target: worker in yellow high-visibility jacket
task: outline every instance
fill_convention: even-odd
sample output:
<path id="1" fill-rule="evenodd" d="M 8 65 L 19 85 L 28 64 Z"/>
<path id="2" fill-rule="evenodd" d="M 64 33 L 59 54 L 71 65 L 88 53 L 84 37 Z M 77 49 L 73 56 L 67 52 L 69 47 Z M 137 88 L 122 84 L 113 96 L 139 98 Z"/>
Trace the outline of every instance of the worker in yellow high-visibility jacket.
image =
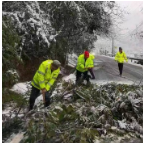
<path id="1" fill-rule="evenodd" d="M 45 106 L 46 107 L 50 105 L 50 95 L 49 90 L 50 92 L 51 87 L 54 83 L 60 72 L 60 67 L 61 63 L 57 60 L 47 60 L 43 62 L 42 63 L 39 68 L 36 72 L 33 78 L 32 83 L 32 89 L 29 102 L 30 102 L 30 105 L 29 110 L 33 109 L 34 104 L 36 99 L 40 94 L 40 90 L 42 92 L 43 98 L 43 102 Z"/>
<path id="2" fill-rule="evenodd" d="M 78 84 L 80 80 L 82 75 L 83 75 L 83 79 L 87 81 L 87 83 L 89 83 L 89 79 L 88 72 L 90 69 L 94 67 L 93 56 L 88 53 L 90 52 L 86 51 L 85 50 L 84 54 L 82 54 L 78 57 L 76 69 L 76 84 Z"/>
<path id="3" fill-rule="evenodd" d="M 125 53 L 122 49 L 123 48 L 119 47 L 119 52 L 116 53 L 115 57 L 115 61 L 119 62 L 118 63 L 118 65 L 120 76 L 122 76 L 123 66 L 124 61 L 128 62 L 128 61 L 127 57 Z"/>
<path id="4" fill-rule="evenodd" d="M 93 68 L 90 68 L 89 71 L 92 76 L 91 79 L 95 79 L 95 74 L 94 76 Z M 92 57 L 93 66 L 94 68 L 94 64 L 95 54 L 94 53 L 90 53 L 91 59 Z"/>

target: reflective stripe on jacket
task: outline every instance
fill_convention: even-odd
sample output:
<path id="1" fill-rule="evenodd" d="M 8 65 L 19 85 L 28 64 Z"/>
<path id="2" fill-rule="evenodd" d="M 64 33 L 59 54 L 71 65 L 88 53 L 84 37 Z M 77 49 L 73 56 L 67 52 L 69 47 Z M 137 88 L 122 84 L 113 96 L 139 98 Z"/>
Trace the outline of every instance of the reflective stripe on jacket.
<path id="1" fill-rule="evenodd" d="M 89 69 L 84 69 L 87 68 L 93 68 L 94 66 L 93 57 L 90 53 L 89 58 L 88 57 L 85 63 L 85 61 L 84 54 L 83 54 L 78 57 L 76 69 L 81 72 L 84 72 L 88 70 Z"/>
<path id="2" fill-rule="evenodd" d="M 119 53 L 121 52 L 117 52 L 115 58 L 115 60 L 119 63 L 124 63 L 124 60 L 128 61 L 126 56 L 125 52 Z"/>
<path id="3" fill-rule="evenodd" d="M 43 62 L 42 63 L 39 68 L 35 74 L 33 79 L 32 81 L 32 85 L 38 89 L 40 90 L 44 88 L 46 88 L 47 91 L 49 91 L 51 87 L 54 83 L 59 74 L 60 70 L 60 69 L 59 67 L 56 71 L 55 69 L 51 74 L 51 68 L 50 68 L 52 63 L 54 62 L 51 60 L 47 60 Z"/>

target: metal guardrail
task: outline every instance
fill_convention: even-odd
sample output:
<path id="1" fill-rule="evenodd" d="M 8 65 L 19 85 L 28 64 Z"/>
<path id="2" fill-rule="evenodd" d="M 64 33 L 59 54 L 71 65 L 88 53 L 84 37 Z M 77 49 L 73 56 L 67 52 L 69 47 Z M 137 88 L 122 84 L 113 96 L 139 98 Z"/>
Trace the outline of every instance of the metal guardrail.
<path id="1" fill-rule="evenodd" d="M 137 60 L 143 61 L 143 59 L 141 58 L 129 57 L 127 57 L 128 59 Z"/>

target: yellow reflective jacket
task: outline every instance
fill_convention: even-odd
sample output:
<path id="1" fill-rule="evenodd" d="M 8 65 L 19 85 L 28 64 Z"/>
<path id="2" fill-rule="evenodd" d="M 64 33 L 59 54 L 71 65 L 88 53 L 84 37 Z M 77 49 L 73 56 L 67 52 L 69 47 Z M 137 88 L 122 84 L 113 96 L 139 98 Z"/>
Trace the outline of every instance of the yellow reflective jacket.
<path id="1" fill-rule="evenodd" d="M 127 58 L 126 54 L 124 53 L 126 52 L 119 53 L 121 52 L 117 52 L 115 58 L 115 60 L 119 63 L 124 63 L 124 60 L 128 61 Z"/>
<path id="2" fill-rule="evenodd" d="M 93 54 L 90 54 L 91 57 L 94 61 L 95 57 Z"/>
<path id="3" fill-rule="evenodd" d="M 89 59 L 88 57 L 85 63 L 85 61 L 84 54 L 82 54 L 78 57 L 76 69 L 81 72 L 84 72 L 88 70 L 89 69 L 84 69 L 87 68 L 93 68 L 94 66 L 93 57 L 94 56 L 90 54 L 89 57 Z"/>
<path id="4" fill-rule="evenodd" d="M 57 68 L 59 69 L 52 71 L 54 72 L 51 72 L 51 68 L 50 68 L 52 63 L 54 62 L 51 60 L 47 60 L 43 62 L 42 63 L 39 68 L 35 74 L 33 79 L 32 81 L 32 85 L 36 88 L 40 90 L 44 88 L 46 88 L 47 91 L 49 91 L 51 87 L 54 83 L 59 74 L 60 70 L 60 68 Z"/>

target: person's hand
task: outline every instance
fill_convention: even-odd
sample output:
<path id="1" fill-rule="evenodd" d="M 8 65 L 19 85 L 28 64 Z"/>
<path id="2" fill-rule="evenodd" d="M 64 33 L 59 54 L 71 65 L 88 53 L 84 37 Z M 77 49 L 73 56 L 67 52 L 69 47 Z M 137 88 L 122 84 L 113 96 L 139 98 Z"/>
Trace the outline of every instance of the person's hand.
<path id="1" fill-rule="evenodd" d="M 43 101 L 44 104 L 45 102 L 45 93 L 48 91 L 45 89 L 46 88 L 42 89 Z"/>
<path id="2" fill-rule="evenodd" d="M 44 87 L 42 90 L 42 94 L 45 94 L 47 91 Z"/>
<path id="3" fill-rule="evenodd" d="M 43 103 L 45 103 L 45 94 L 43 94 Z"/>
<path id="4" fill-rule="evenodd" d="M 88 70 L 92 68 L 90 67 L 87 67 L 85 68 L 84 69 Z"/>
<path id="5" fill-rule="evenodd" d="M 84 69 L 87 70 L 89 68 L 85 67 Z"/>
<path id="6" fill-rule="evenodd" d="M 89 67 L 88 70 L 92 69 L 93 68 Z"/>

